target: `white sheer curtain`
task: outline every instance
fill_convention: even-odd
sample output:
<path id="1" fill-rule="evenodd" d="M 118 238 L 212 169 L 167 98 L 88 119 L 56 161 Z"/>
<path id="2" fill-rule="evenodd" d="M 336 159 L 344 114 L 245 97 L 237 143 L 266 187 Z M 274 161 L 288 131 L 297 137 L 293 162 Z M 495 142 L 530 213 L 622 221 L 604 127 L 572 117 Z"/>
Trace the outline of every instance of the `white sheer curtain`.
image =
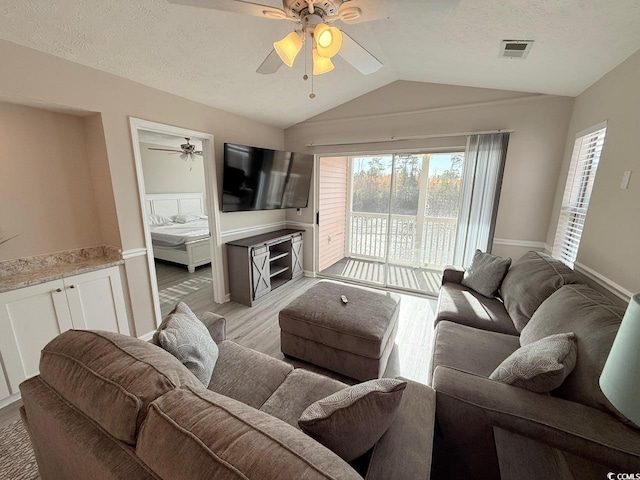
<path id="1" fill-rule="evenodd" d="M 509 133 L 474 135 L 468 136 L 465 158 L 465 165 L 463 175 L 460 214 L 458 220 L 454 264 L 467 267 L 471 262 L 476 249 L 490 252 L 493 240 L 496 216 L 509 137 Z"/>

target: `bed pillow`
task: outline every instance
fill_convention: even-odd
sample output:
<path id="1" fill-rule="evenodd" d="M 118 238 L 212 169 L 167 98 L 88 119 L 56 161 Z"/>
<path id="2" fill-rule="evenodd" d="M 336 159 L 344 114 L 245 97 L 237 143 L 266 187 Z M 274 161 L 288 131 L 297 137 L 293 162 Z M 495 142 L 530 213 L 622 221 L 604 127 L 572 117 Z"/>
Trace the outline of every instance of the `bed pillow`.
<path id="1" fill-rule="evenodd" d="M 150 214 L 147 218 L 148 218 L 148 225 L 151 226 L 162 226 L 172 224 L 173 222 L 171 219 L 165 216 L 161 215 L 154 214 Z"/>
<path id="2" fill-rule="evenodd" d="M 348 462 L 360 457 L 373 447 L 391 425 L 400 404 L 407 382 L 389 378 L 381 378 L 358 384 L 341 390 L 310 405 L 302 414 L 298 422 L 299 427 L 310 436 Z"/>
<path id="3" fill-rule="evenodd" d="M 183 223 L 188 223 L 200 220 L 202 216 L 198 214 L 179 214 L 177 215 L 173 215 L 171 218 L 172 221 L 176 223 L 185 224 Z"/>
<path id="4" fill-rule="evenodd" d="M 205 387 L 209 385 L 219 354 L 218 347 L 212 338 L 207 328 L 185 303 L 180 302 L 158 328 L 154 339 L 162 348 L 170 353 L 175 357 L 202 382 Z"/>
<path id="5" fill-rule="evenodd" d="M 511 264 L 511 258 L 504 258 L 476 250 L 471 264 L 465 271 L 461 284 L 477 292 L 486 297 L 493 298 L 496 294 Z"/>

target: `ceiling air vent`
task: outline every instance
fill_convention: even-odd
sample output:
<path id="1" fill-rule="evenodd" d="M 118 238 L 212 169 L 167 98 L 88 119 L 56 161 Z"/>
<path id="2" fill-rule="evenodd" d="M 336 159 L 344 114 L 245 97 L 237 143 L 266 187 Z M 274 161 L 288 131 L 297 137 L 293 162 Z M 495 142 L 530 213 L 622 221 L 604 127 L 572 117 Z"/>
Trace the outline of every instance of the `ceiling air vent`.
<path id="1" fill-rule="evenodd" d="M 527 57 L 534 41 L 532 40 L 503 40 L 501 43 L 500 53 L 499 57 L 510 58 L 514 58 L 523 59 Z"/>

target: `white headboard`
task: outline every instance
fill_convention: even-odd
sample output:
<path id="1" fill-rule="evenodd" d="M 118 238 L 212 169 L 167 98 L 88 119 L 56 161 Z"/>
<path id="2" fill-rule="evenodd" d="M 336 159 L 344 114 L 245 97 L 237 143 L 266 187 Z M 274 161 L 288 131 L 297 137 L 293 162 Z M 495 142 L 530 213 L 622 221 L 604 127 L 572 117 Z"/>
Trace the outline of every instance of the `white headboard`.
<path id="1" fill-rule="evenodd" d="M 204 201 L 204 193 L 170 193 L 166 194 L 147 194 L 145 201 L 146 214 L 155 214 L 170 217 L 177 214 L 205 214 Z"/>

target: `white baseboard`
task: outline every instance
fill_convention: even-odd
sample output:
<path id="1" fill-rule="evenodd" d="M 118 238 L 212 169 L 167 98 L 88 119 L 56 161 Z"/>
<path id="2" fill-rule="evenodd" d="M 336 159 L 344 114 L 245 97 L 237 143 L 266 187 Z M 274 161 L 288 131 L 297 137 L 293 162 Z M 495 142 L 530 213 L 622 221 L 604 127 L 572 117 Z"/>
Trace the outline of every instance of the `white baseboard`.
<path id="1" fill-rule="evenodd" d="M 304 269 L 303 273 L 305 277 L 315 278 L 317 277 L 316 272 L 305 270 Z"/>
<path id="2" fill-rule="evenodd" d="M 0 400 L 0 409 L 1 409 L 21 399 L 21 395 L 19 392 L 10 396 Z"/>
<path id="3" fill-rule="evenodd" d="M 629 303 L 632 293 L 603 275 L 588 267 L 575 261 L 574 265 L 574 269 L 599 285 L 611 292 L 619 298 Z"/>
<path id="4" fill-rule="evenodd" d="M 140 339 L 147 342 L 151 340 L 152 339 L 155 332 L 155 330 L 153 330 L 149 332 L 138 337 Z"/>
<path id="5" fill-rule="evenodd" d="M 231 300 L 231 296 L 230 293 L 227 293 L 225 296 L 225 303 L 230 301 Z"/>

